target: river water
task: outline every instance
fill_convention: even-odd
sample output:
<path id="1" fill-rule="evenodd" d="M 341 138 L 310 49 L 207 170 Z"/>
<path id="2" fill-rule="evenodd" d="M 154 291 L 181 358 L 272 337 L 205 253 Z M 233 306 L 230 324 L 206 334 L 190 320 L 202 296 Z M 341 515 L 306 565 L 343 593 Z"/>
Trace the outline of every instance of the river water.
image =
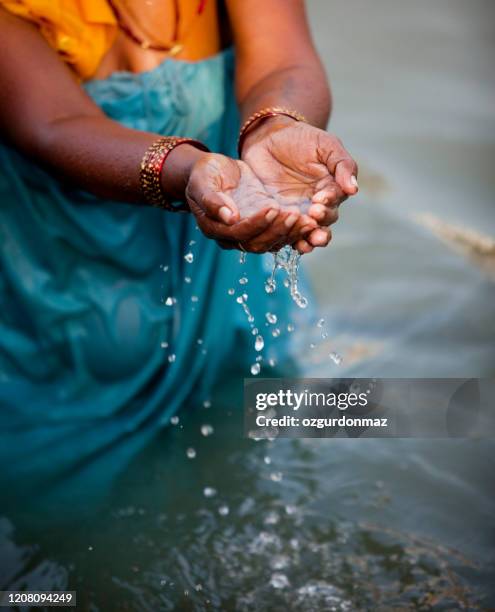
<path id="1" fill-rule="evenodd" d="M 495 608 L 494 442 L 453 440 L 281 440 L 256 442 L 242 438 L 242 418 L 237 390 L 224 387 L 212 397 L 212 405 L 189 410 L 132 464 L 103 500 L 81 496 L 71 504 L 53 507 L 52 521 L 38 516 L 35 502 L 0 520 L 1 581 L 3 585 L 77 589 L 81 610 L 121 611 L 194 610 L 450 610 Z M 318 46 L 331 75 L 335 96 L 333 128 L 360 162 L 360 196 L 344 205 L 331 247 L 303 259 L 303 266 L 311 276 L 328 337 L 310 349 L 307 329 L 293 332 L 301 348 L 300 365 L 312 376 L 468 377 L 495 375 L 495 294 L 494 133 L 495 85 L 493 77 L 495 9 L 491 0 L 447 0 L 404 2 L 393 0 L 309 0 L 309 15 Z M 343 355 L 340 367 L 327 357 L 331 350 Z"/>

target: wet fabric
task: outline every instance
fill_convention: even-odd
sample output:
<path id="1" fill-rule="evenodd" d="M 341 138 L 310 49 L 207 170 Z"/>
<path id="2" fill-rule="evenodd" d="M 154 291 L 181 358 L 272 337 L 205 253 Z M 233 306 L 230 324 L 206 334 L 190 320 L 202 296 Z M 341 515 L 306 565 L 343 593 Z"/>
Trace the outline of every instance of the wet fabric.
<path id="1" fill-rule="evenodd" d="M 262 289 L 270 256 L 248 255 L 246 264 L 240 265 L 238 251 L 224 251 L 198 231 L 193 215 L 177 214 L 99 199 L 61 182 L 7 146 L 0 146 L 1 283 L 0 334 L 0 458 L 4 478 L 62 479 L 74 473 L 104 484 L 182 407 L 191 408 L 207 397 L 210 388 L 237 362 L 246 376 L 255 360 L 254 339 L 241 306 L 227 293 L 230 287 L 247 290 L 251 309 L 262 332 L 265 328 L 265 312 L 270 310 L 286 321 L 290 301 L 285 290 L 270 296 Z M 167 60 L 156 69 L 142 74 L 116 73 L 105 80 L 86 83 L 87 92 L 109 117 L 131 128 L 192 137 L 204 141 L 212 150 L 234 155 L 238 118 L 233 92 L 233 54 L 228 51 L 198 63 Z M 237 279 L 244 274 L 250 279 L 248 286 L 240 286 Z M 265 358 L 270 356 L 270 334 L 266 334 Z M 276 340 L 284 355 L 283 337 Z"/>

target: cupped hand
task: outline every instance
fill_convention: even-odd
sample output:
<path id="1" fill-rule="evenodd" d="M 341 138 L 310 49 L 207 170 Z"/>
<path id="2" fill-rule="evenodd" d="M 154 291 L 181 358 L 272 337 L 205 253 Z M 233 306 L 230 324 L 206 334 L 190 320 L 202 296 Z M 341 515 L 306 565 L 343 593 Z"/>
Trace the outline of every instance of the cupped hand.
<path id="1" fill-rule="evenodd" d="M 309 234 L 306 240 L 300 240 L 294 245 L 302 252 L 309 252 L 314 246 L 327 246 L 332 234 L 326 227 L 338 220 L 338 206 L 349 197 L 356 194 L 358 190 L 356 164 L 337 137 L 313 126 L 285 117 L 279 117 L 268 119 L 247 135 L 242 151 L 242 158 L 250 167 L 263 184 L 266 190 L 282 207 L 297 206 L 320 226 Z"/>
<path id="2" fill-rule="evenodd" d="M 250 252 L 259 253 L 278 249 L 285 244 L 291 244 L 302 239 L 317 227 L 317 221 L 302 214 L 297 208 L 282 210 L 280 204 L 268 194 L 263 185 L 246 163 L 217 154 L 208 154 L 201 157 L 195 164 L 191 172 L 186 189 L 186 198 L 192 212 L 195 216 L 199 227 L 206 236 L 215 240 L 224 248 L 230 249 L 234 248 Z"/>

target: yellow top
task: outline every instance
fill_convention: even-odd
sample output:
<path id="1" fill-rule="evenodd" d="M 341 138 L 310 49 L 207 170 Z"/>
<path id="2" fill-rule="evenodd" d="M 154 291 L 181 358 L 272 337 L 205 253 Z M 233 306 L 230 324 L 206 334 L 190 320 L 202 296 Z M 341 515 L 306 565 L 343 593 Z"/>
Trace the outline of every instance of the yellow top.
<path id="1" fill-rule="evenodd" d="M 104 57 L 112 47 L 119 30 L 114 13 L 106 0 L 0 0 L 0 5 L 11 13 L 35 23 L 49 44 L 74 71 L 84 80 L 94 75 Z M 179 42 L 183 42 L 180 36 L 187 36 L 187 44 L 184 40 L 184 49 L 177 57 L 190 60 L 198 60 L 213 54 L 219 50 L 219 41 L 215 0 L 207 1 L 204 13 L 196 20 L 197 0 L 179 0 L 181 12 L 181 21 L 179 25 Z M 162 0 L 166 5 L 167 14 L 171 17 L 170 22 L 164 25 L 164 43 L 172 42 L 174 4 L 173 0 Z"/>

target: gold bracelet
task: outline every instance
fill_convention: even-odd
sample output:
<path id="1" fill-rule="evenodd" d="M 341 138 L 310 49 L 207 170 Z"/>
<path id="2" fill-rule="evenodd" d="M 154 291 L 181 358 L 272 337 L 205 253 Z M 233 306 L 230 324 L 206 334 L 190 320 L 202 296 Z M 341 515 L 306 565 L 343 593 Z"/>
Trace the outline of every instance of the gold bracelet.
<path id="1" fill-rule="evenodd" d="M 280 116 L 286 116 L 291 118 L 298 122 L 308 123 L 307 119 L 300 113 L 296 111 L 279 107 L 268 107 L 257 112 L 251 115 L 242 126 L 240 130 L 238 142 L 238 153 L 240 158 L 241 156 L 242 148 L 245 138 L 250 130 L 259 122 L 271 117 Z"/>
<path id="2" fill-rule="evenodd" d="M 156 207 L 174 212 L 189 212 L 189 207 L 184 203 L 177 206 L 172 205 L 163 192 L 161 181 L 161 174 L 165 161 L 172 150 L 176 147 L 182 144 L 189 144 L 201 150 L 208 152 L 209 150 L 202 142 L 193 139 L 177 137 L 163 137 L 156 140 L 147 150 L 142 160 L 140 168 L 140 185 L 143 198 L 146 204 Z"/>

